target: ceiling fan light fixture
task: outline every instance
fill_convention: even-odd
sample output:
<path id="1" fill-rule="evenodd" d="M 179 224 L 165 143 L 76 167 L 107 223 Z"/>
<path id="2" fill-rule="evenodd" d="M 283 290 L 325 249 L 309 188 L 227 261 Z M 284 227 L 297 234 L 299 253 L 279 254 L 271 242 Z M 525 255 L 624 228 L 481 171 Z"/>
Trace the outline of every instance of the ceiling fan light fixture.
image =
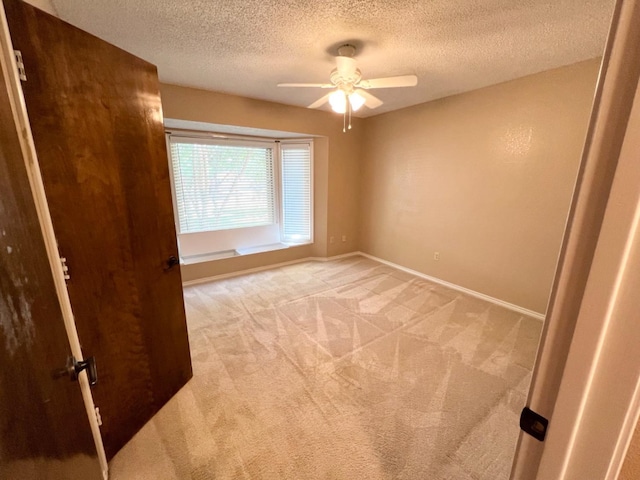
<path id="1" fill-rule="evenodd" d="M 362 73 L 357 67 L 357 62 L 355 58 L 355 47 L 350 44 L 343 44 L 338 49 L 338 54 L 335 58 L 336 66 L 330 73 L 330 83 L 279 83 L 278 87 L 310 87 L 334 89 L 311 104 L 307 108 L 317 108 L 329 102 L 332 110 L 343 116 L 343 133 L 352 128 L 351 121 L 352 113 L 358 111 L 363 105 L 371 109 L 375 109 L 383 104 L 382 100 L 368 92 L 369 89 L 384 88 L 409 87 L 417 85 L 418 79 L 416 75 L 404 75 L 371 79 L 363 79 Z"/>
<path id="2" fill-rule="evenodd" d="M 354 92 L 349 95 L 349 100 L 351 107 L 353 111 L 358 111 L 365 103 L 365 98 L 357 92 Z"/>
<path id="3" fill-rule="evenodd" d="M 347 100 L 345 92 L 341 90 L 337 90 L 330 94 L 329 98 L 329 102 L 333 111 L 340 114 L 344 114 L 346 112 L 347 104 Z"/>

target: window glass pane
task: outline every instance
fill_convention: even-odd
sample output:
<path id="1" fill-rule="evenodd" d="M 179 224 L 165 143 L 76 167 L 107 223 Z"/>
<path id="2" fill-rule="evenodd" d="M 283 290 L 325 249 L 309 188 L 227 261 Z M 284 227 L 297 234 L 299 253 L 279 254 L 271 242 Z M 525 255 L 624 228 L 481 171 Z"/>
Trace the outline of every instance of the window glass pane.
<path id="1" fill-rule="evenodd" d="M 308 144 L 284 144 L 281 149 L 282 153 L 282 188 L 283 210 L 283 241 L 293 243 L 302 243 L 311 241 L 311 159 L 310 148 Z"/>
<path id="2" fill-rule="evenodd" d="M 272 147 L 199 143 L 193 140 L 178 139 L 170 141 L 174 184 L 180 233 L 188 233 L 221 230 L 273 224 L 275 220 L 274 209 L 273 151 Z"/>

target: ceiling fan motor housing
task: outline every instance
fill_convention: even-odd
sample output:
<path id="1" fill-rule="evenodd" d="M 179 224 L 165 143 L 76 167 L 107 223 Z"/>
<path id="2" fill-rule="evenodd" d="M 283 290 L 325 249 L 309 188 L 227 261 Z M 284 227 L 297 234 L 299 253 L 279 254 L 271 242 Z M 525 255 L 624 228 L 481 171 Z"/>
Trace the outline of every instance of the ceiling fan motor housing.
<path id="1" fill-rule="evenodd" d="M 331 83 L 337 87 L 349 93 L 353 90 L 355 85 L 362 79 L 362 75 L 359 69 L 355 69 L 355 70 L 350 76 L 345 76 L 339 72 L 337 68 L 331 71 L 330 78 Z"/>

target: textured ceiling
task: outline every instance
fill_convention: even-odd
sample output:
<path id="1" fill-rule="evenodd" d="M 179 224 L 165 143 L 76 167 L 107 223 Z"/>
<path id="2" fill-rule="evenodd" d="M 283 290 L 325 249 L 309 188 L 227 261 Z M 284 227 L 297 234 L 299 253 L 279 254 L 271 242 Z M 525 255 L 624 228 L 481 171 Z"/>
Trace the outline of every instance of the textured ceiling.
<path id="1" fill-rule="evenodd" d="M 326 82 L 334 65 L 333 56 L 337 46 L 347 41 L 356 44 L 358 65 L 365 78 L 415 74 L 419 77 L 418 87 L 371 91 L 386 103 L 376 110 L 361 109 L 359 116 L 370 116 L 599 56 L 603 49 L 614 0 L 351 0 L 333 1 L 311 0 L 51 0 L 61 18 L 157 65 L 161 81 L 305 107 L 327 92 L 319 89 L 277 88 L 279 82 Z"/>

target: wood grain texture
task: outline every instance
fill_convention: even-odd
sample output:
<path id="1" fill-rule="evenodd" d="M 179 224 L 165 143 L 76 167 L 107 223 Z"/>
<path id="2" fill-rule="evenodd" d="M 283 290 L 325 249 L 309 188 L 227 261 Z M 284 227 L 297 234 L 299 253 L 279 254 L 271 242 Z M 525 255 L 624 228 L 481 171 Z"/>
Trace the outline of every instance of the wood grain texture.
<path id="1" fill-rule="evenodd" d="M 64 365 L 70 349 L 47 255 L 19 143 L 18 135 L 12 115 L 4 77 L 0 76 L 0 199 L 0 478 L 48 478 L 52 479 L 65 478 L 66 474 L 81 468 L 83 478 L 101 479 L 100 467 L 78 384 L 69 382 L 68 377 L 54 378 L 53 372 Z"/>
<path id="2" fill-rule="evenodd" d="M 62 255 L 67 258 L 71 276 L 68 286 L 83 350 L 97 358 L 100 381 L 93 392 L 103 418 L 102 432 L 108 458 L 113 456 L 135 433 L 192 375 L 179 268 L 164 271 L 166 259 L 177 252 L 162 115 L 156 67 L 93 36 L 17 0 L 8 2 L 8 19 L 15 47 L 22 51 L 28 75 L 24 90 L 47 196 Z"/>

